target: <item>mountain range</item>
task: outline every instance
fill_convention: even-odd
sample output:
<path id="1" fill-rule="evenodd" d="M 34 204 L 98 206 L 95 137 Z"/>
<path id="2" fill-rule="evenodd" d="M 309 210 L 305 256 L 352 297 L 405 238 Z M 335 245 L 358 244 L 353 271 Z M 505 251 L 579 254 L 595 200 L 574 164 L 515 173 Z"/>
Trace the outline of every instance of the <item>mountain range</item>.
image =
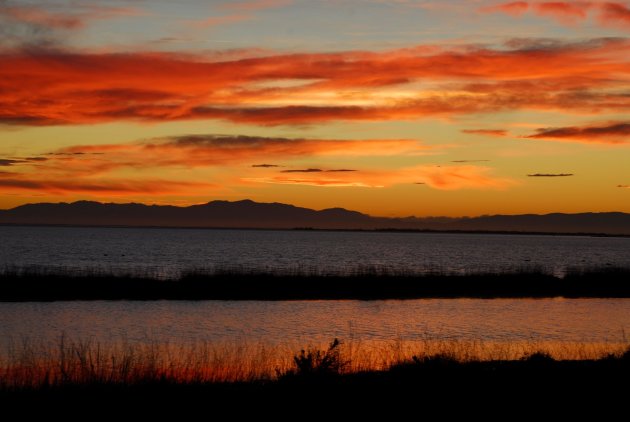
<path id="1" fill-rule="evenodd" d="M 471 231 L 567 233 L 612 234 L 630 235 L 630 214 L 618 212 L 605 213 L 500 215 L 455 218 L 445 217 L 409 217 L 399 218 L 377 217 L 341 208 L 316 210 L 279 203 L 260 203 L 249 200 L 236 201 L 212 201 L 205 204 L 183 207 L 132 203 L 122 204 L 81 201 L 70 203 L 44 203 L 28 204 L 7 210 L 0 210 L 0 224 L 103 226 L 241 228 L 289 229 L 302 228 L 325 229 L 402 230 Z"/>

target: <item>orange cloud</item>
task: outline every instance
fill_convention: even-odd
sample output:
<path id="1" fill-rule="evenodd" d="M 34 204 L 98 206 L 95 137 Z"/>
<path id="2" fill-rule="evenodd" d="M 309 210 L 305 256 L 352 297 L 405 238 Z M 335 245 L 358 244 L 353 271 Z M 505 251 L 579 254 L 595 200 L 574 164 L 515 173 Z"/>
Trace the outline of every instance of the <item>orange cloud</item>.
<path id="1" fill-rule="evenodd" d="M 3 176 L 0 188 L 14 190 L 38 190 L 51 193 L 106 191 L 118 195 L 143 191 L 156 194 L 198 190 L 213 187 L 207 184 L 144 180 L 123 180 L 111 177 L 117 169 L 126 168 L 134 170 L 161 168 L 172 166 L 188 168 L 244 165 L 238 176 L 242 182 L 284 184 L 336 187 L 346 186 L 359 187 L 380 187 L 421 182 L 433 188 L 445 190 L 472 189 L 502 189 L 514 183 L 510 180 L 493 176 L 491 168 L 472 165 L 421 166 L 391 170 L 337 167 L 327 168 L 307 167 L 280 169 L 278 164 L 257 164 L 263 159 L 291 159 L 307 157 L 330 156 L 338 157 L 420 155 L 433 153 L 433 147 L 426 147 L 414 140 L 350 140 L 270 138 L 239 136 L 190 135 L 126 144 L 92 145 L 68 147 L 46 155 L 45 160 L 22 161 L 17 173 L 7 173 Z M 7 159 L 7 167 L 14 164 Z"/>
<path id="2" fill-rule="evenodd" d="M 515 181 L 505 178 L 498 178 L 491 175 L 492 169 L 484 166 L 462 165 L 455 166 L 421 167 L 413 170 L 414 175 L 418 181 L 423 182 L 427 185 L 436 189 L 447 190 L 474 189 L 504 189 L 515 184 Z"/>
<path id="3" fill-rule="evenodd" d="M 508 135 L 508 131 L 501 129 L 466 129 L 461 131 L 463 132 L 461 133 L 470 134 L 487 136 L 500 137 L 504 137 Z"/>
<path id="4" fill-rule="evenodd" d="M 538 129 L 537 133 L 526 137 L 533 139 L 546 139 L 553 140 L 570 141 L 586 143 L 599 143 L 615 145 L 626 144 L 630 144 L 630 123 L 626 122 L 614 122 L 605 125 L 595 126 L 575 126 L 571 127 L 549 128 Z"/>
<path id="5" fill-rule="evenodd" d="M 515 16 L 519 16 L 525 13 L 529 8 L 528 2 L 524 1 L 516 1 L 514 2 L 504 3 L 493 6 L 485 7 L 481 8 L 480 11 L 487 13 L 502 12 L 509 15 Z"/>
<path id="6" fill-rule="evenodd" d="M 169 167 L 192 169 L 197 168 L 242 165 L 247 168 L 239 170 L 239 177 L 247 175 L 268 177 L 270 170 L 272 175 L 277 175 L 279 164 L 255 164 L 267 159 L 288 159 L 330 156 L 354 158 L 361 156 L 423 155 L 433 153 L 435 148 L 425 146 L 414 140 L 351 140 L 270 138 L 241 136 L 189 135 L 126 144 L 84 145 L 69 147 L 38 157 L 0 159 L 0 167 L 15 170 L 11 172 L 0 172 L 0 192 L 31 191 L 62 195 L 70 193 L 113 195 L 128 195 L 144 193 L 156 195 L 177 194 L 206 195 L 208 189 L 216 188 L 216 184 L 146 179 L 153 169 L 163 170 Z M 354 181 L 346 175 L 356 170 L 345 168 L 291 170 L 291 173 L 312 173 L 319 170 L 321 176 L 316 179 L 303 179 L 301 184 L 364 186 L 369 185 Z M 138 175 L 132 180 L 119 174 L 127 174 L 129 169 Z M 302 178 L 287 178 L 286 182 L 296 183 Z"/>
<path id="7" fill-rule="evenodd" d="M 198 56 L 160 53 L 90 54 L 49 51 L 26 52 L 6 51 L 0 55 L 0 123 L 27 126 L 95 123 L 126 120 L 156 122 L 196 119 L 217 119 L 261 125 L 307 125 L 339 120 L 414 120 L 429 116 L 444 116 L 526 109 L 569 110 L 595 113 L 608 110 L 623 111 L 630 109 L 630 98 L 623 92 L 630 89 L 630 41 L 606 39 L 574 44 L 520 41 L 498 50 L 468 47 L 448 50 L 425 46 L 376 53 L 356 52 L 279 55 L 221 60 Z M 413 85 L 423 81 L 424 88 Z"/>
<path id="8" fill-rule="evenodd" d="M 504 189 L 515 184 L 512 180 L 493 176 L 490 168 L 481 166 L 465 165 L 441 166 L 434 166 L 426 165 L 387 171 L 381 170 L 359 170 L 355 172 L 339 173 L 332 176 L 316 172 L 311 176 L 292 177 L 284 175 L 274 175 L 266 177 L 247 178 L 243 181 L 260 183 L 301 185 L 327 187 L 354 187 L 381 188 L 401 184 L 424 184 L 432 188 L 442 190 L 481 189 Z"/>
<path id="9" fill-rule="evenodd" d="M 196 167 L 231 165 L 239 163 L 261 167 L 257 163 L 262 159 L 284 159 L 321 156 L 368 156 L 425 155 L 435 153 L 436 148 L 424 145 L 415 140 L 395 139 L 339 140 L 327 139 L 275 138 L 244 136 L 195 135 L 182 136 L 127 144 L 93 145 L 83 145 L 70 147 L 57 151 L 45 165 L 48 170 L 55 166 L 60 170 L 71 168 L 75 171 L 84 170 L 88 173 L 109 171 L 119 167 L 143 168 L 173 166 Z"/>

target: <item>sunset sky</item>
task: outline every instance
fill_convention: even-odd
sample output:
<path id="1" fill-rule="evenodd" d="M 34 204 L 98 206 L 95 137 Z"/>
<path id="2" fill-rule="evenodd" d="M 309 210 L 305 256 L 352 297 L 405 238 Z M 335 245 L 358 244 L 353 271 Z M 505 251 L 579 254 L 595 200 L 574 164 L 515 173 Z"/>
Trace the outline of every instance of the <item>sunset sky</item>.
<path id="1" fill-rule="evenodd" d="M 35 202 L 69 202 L 83 199 L 110 202 L 187 205 L 219 199 L 286 203 L 318 209 L 338 206 L 380 216 L 462 216 L 559 212 L 630 211 L 630 1 L 508 2 L 477 0 L 258 0 L 242 1 L 162 0 L 0 1 L 0 209 Z"/>

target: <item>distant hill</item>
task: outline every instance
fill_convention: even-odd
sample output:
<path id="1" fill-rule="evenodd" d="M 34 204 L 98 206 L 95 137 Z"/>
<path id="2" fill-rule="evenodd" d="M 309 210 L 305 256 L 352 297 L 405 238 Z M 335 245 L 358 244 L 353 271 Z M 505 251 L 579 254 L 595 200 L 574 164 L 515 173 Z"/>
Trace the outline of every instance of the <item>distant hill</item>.
<path id="1" fill-rule="evenodd" d="M 85 226 L 138 226 L 230 228 L 280 228 L 284 229 L 301 228 L 328 229 L 375 229 L 467 231 L 575 233 L 620 234 L 630 235 L 630 214 L 620 213 L 599 213 L 528 215 L 499 215 L 464 218 L 420 218 L 416 217 L 396 218 L 373 217 L 362 213 L 341 208 L 332 208 L 319 211 L 280 203 L 259 203 L 249 200 L 233 201 L 213 201 L 206 204 L 184 207 L 148 205 L 134 203 L 120 204 L 80 201 L 72 203 L 41 203 L 24 205 L 8 210 L 0 210 L 0 224 L 72 225 Z"/>

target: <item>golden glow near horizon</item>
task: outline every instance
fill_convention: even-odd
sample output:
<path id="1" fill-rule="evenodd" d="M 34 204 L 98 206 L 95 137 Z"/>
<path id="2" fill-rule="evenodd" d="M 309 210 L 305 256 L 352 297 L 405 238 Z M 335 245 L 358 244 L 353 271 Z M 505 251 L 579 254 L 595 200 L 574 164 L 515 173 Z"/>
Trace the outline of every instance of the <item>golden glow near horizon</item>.
<path id="1" fill-rule="evenodd" d="M 458 1 L 363 1 L 331 2 L 255 0 L 236 2 L 182 2 L 176 9 L 170 2 L 94 1 L 83 4 L 58 0 L 48 2 L 8 1 L 0 3 L 0 23 L 7 35 L 0 44 L 0 209 L 31 202 L 69 202 L 82 199 L 116 202 L 187 205 L 218 199 L 289 203 L 319 209 L 337 206 L 383 216 L 452 216 L 563 212 L 630 211 L 630 6 L 630 2 Z"/>

